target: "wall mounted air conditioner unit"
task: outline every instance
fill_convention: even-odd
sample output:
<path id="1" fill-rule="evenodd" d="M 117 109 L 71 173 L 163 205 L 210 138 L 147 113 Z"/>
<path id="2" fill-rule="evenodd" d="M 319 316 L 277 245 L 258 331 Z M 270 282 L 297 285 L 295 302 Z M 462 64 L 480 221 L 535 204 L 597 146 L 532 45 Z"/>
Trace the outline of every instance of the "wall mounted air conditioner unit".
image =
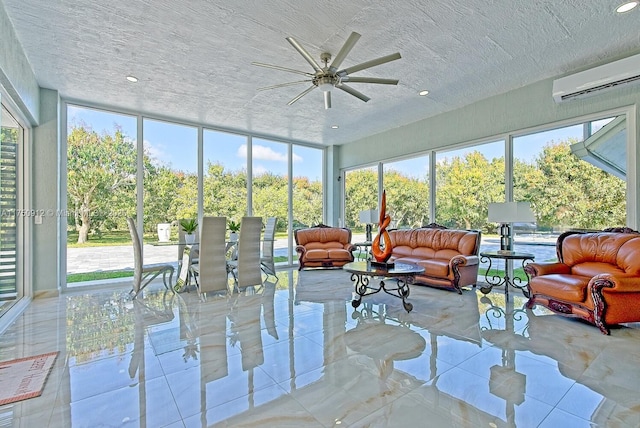
<path id="1" fill-rule="evenodd" d="M 553 81 L 553 97 L 556 102 L 560 102 L 582 98 L 600 93 L 605 90 L 625 85 L 636 83 L 640 83 L 640 54 L 567 76 L 557 79 Z"/>

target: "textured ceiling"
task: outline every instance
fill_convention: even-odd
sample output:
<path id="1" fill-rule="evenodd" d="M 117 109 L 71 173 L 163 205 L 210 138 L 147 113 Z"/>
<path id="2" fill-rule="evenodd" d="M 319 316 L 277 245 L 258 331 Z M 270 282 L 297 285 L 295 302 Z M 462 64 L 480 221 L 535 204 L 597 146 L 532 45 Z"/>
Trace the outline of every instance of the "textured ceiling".
<path id="1" fill-rule="evenodd" d="M 175 119 L 321 144 L 341 144 L 447 111 L 544 79 L 568 73 L 633 54 L 640 50 L 639 10 L 619 15 L 613 10 L 622 0 L 522 0 L 506 1 L 484 0 L 390 0 L 386 1 L 214 0 L 132 0 L 87 1 L 2 0 L 41 88 L 57 89 L 64 98 Z M 289 107 L 287 103 L 309 85 L 292 86 L 259 92 L 257 88 L 301 79 L 300 75 L 251 65 L 252 60 L 310 72 L 311 66 L 284 38 L 292 35 L 320 63 L 320 52 L 336 53 L 353 30 L 363 35 L 342 64 L 346 67 L 399 51 L 403 58 L 353 75 L 400 79 L 398 86 L 355 83 L 351 86 L 372 98 L 366 103 L 342 91 L 334 90 L 331 110 L 325 110 L 321 91 L 317 88 Z M 134 85 L 124 79 L 130 73 L 141 79 Z M 428 97 L 416 96 L 422 88 L 431 91 Z"/>

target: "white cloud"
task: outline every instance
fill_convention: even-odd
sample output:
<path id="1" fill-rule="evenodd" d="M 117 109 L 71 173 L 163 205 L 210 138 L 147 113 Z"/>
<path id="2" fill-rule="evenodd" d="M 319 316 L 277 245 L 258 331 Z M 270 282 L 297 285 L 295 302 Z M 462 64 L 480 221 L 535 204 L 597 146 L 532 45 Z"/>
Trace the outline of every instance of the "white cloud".
<path id="1" fill-rule="evenodd" d="M 254 144 L 252 147 L 252 153 L 253 159 L 260 160 L 283 162 L 287 161 L 287 153 L 279 153 L 271 148 L 262 145 Z M 242 158 L 247 159 L 247 145 L 243 144 L 238 148 L 237 155 Z M 299 162 L 303 160 L 299 155 L 294 154 L 293 162 Z"/>
<path id="2" fill-rule="evenodd" d="M 171 162 L 170 161 L 171 157 L 163 148 L 162 144 L 158 145 L 153 145 L 149 140 L 144 140 L 143 144 L 144 148 L 148 151 L 149 155 L 152 159 L 152 160 L 161 165 L 170 166 Z"/>

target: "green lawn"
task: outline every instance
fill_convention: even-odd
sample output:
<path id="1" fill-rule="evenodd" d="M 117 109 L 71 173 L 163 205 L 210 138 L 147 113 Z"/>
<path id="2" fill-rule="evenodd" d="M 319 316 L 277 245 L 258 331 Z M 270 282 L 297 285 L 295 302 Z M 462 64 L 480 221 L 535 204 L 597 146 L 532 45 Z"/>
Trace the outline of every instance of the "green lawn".
<path id="1" fill-rule="evenodd" d="M 74 283 L 88 281 L 94 281 L 99 280 L 120 278 L 133 277 L 134 272 L 130 270 L 126 271 L 110 271 L 92 272 L 72 274 L 67 274 L 67 283 Z"/>

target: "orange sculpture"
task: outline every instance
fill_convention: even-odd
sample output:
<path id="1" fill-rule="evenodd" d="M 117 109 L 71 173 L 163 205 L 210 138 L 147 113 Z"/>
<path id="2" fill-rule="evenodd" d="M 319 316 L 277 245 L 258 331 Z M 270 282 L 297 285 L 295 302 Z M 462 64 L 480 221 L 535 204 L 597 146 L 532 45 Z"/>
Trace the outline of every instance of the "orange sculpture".
<path id="1" fill-rule="evenodd" d="M 392 247 L 389 234 L 386 229 L 389 225 L 391 220 L 390 216 L 386 214 L 386 191 L 383 190 L 379 221 L 379 231 L 372 243 L 372 253 L 377 262 L 384 263 L 390 258 L 392 251 Z M 382 236 L 384 244 L 384 250 L 381 249 L 380 242 Z"/>

